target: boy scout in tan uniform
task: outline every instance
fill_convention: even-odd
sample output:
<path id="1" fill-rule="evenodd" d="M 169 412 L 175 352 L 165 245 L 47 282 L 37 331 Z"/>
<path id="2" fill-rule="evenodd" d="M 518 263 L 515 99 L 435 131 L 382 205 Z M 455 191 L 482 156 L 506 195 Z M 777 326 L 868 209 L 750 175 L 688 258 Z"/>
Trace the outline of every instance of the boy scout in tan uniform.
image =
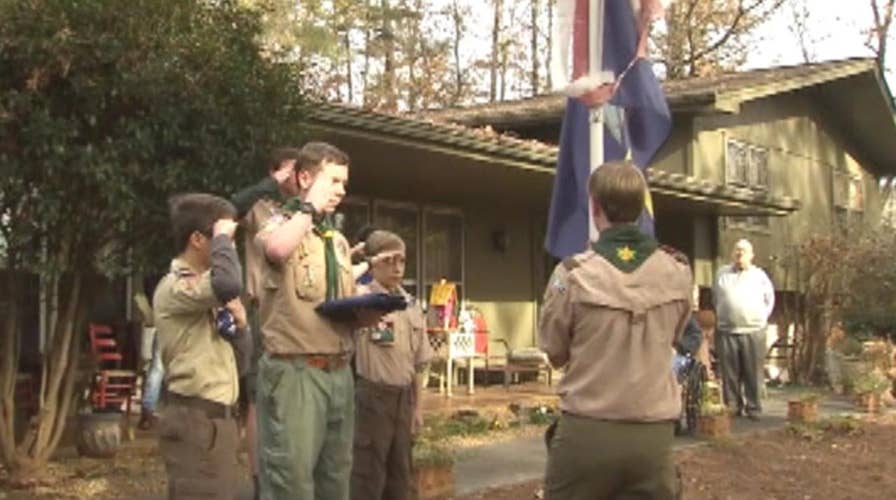
<path id="1" fill-rule="evenodd" d="M 348 157 L 336 148 L 325 143 L 309 143 L 302 148 L 302 156 L 296 163 L 296 175 L 301 195 L 286 204 L 296 209 L 295 213 L 284 212 L 272 218 L 255 239 L 266 257 L 259 299 L 261 328 L 265 353 L 259 362 L 257 390 L 260 466 L 260 497 L 264 499 L 305 499 L 348 500 L 354 424 L 354 393 L 353 376 L 348 366 L 353 349 L 352 325 L 333 322 L 316 313 L 315 307 L 326 300 L 350 296 L 355 292 L 348 243 L 343 236 L 328 225 L 326 216 L 333 213 L 344 196 L 348 175 Z"/>
<path id="2" fill-rule="evenodd" d="M 385 231 L 375 231 L 368 237 L 365 247 L 365 254 L 370 256 L 373 281 L 369 285 L 360 287 L 360 293 L 390 293 L 404 295 L 411 305 L 405 310 L 385 315 L 377 326 L 358 330 L 356 360 L 357 379 L 354 454 L 351 488 L 351 500 L 403 500 L 409 498 L 412 434 L 423 424 L 419 406 L 422 374 L 432 357 L 432 351 L 426 335 L 423 311 L 401 287 L 405 266 L 405 245 L 398 235 Z"/>
<path id="3" fill-rule="evenodd" d="M 269 175 L 255 185 L 248 187 L 233 195 L 231 199 L 237 210 L 237 216 L 243 228 L 245 240 L 245 289 L 248 307 L 248 315 L 254 339 L 248 372 L 240 381 L 241 397 L 240 402 L 245 408 L 246 439 L 254 488 L 254 498 L 258 498 L 258 479 L 259 467 L 257 453 L 257 419 L 255 403 L 256 397 L 257 363 L 262 351 L 260 343 L 260 325 L 258 319 L 258 307 L 264 257 L 262 251 L 254 242 L 257 233 L 280 208 L 284 199 L 299 195 L 294 173 L 295 164 L 302 154 L 297 148 L 278 148 L 272 152 L 267 166 Z"/>
<path id="4" fill-rule="evenodd" d="M 678 486 L 671 455 L 674 422 L 680 414 L 680 391 L 670 367 L 675 345 L 689 317 L 692 277 L 687 261 L 679 254 L 659 248 L 654 239 L 641 233 L 635 223 L 643 208 L 646 186 L 640 172 L 630 163 L 607 163 L 596 170 L 589 181 L 595 224 L 601 235 L 591 250 L 564 260 L 555 270 L 546 291 L 539 336 L 540 345 L 555 367 L 564 367 L 565 375 L 558 388 L 562 413 L 549 444 L 545 489 L 545 500 L 590 500 L 628 497 L 668 499 L 676 498 Z"/>
<path id="5" fill-rule="evenodd" d="M 245 312 L 237 302 L 242 283 L 241 271 L 232 238 L 235 227 L 235 210 L 228 201 L 209 195 L 196 194 L 182 196 L 173 203 L 172 216 L 175 240 L 183 251 L 171 262 L 171 270 L 158 285 L 153 298 L 154 317 L 167 387 L 166 402 L 159 424 L 160 451 L 165 462 L 168 478 L 168 499 L 233 498 L 239 470 L 237 459 L 238 435 L 233 409 L 237 400 L 238 382 L 237 365 L 232 344 L 218 333 L 214 310 L 226 303 L 233 314 L 238 328 L 237 335 L 245 337 Z"/>

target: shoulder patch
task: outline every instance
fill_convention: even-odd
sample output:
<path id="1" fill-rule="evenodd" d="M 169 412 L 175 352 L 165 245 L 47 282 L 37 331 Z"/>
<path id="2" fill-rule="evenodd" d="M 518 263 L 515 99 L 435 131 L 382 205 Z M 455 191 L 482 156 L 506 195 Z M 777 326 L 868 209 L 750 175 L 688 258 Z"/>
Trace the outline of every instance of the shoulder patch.
<path id="1" fill-rule="evenodd" d="M 581 263 L 574 257 L 568 257 L 562 261 L 562 265 L 567 272 L 570 272 L 577 268 L 581 266 Z"/>
<path id="2" fill-rule="evenodd" d="M 678 262 L 686 265 L 690 267 L 690 261 L 687 255 L 671 246 L 667 245 L 662 245 L 658 248 L 669 255 Z"/>

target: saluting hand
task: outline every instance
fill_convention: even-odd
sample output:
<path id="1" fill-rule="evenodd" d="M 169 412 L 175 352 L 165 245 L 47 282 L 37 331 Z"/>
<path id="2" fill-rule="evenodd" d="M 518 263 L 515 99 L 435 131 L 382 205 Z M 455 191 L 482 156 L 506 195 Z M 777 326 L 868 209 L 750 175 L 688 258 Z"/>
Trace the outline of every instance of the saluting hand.
<path id="1" fill-rule="evenodd" d="M 224 235 L 232 239 L 235 232 L 237 226 L 237 222 L 232 219 L 219 219 L 214 223 L 213 230 L 213 235 L 215 236 Z"/>
<path id="2" fill-rule="evenodd" d="M 294 174 L 295 160 L 290 161 L 281 163 L 281 166 L 276 170 L 271 173 L 271 177 L 279 184 L 282 184 L 291 178 Z"/>
<path id="3" fill-rule="evenodd" d="M 314 206 L 317 213 L 321 213 L 327 206 L 333 194 L 332 180 L 327 177 L 319 173 L 316 177 L 309 189 L 304 200 Z"/>

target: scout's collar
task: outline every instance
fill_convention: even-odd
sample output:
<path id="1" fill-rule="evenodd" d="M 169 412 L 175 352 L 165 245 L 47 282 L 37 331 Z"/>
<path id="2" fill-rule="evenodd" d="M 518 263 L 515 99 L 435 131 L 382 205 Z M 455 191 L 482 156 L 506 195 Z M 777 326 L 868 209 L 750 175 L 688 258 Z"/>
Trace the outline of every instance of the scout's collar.
<path id="1" fill-rule="evenodd" d="M 637 225 L 626 224 L 611 227 L 601 232 L 598 241 L 594 243 L 592 247 L 595 252 L 603 257 L 615 267 L 621 271 L 627 273 L 633 272 L 659 247 L 655 239 L 641 232 Z"/>

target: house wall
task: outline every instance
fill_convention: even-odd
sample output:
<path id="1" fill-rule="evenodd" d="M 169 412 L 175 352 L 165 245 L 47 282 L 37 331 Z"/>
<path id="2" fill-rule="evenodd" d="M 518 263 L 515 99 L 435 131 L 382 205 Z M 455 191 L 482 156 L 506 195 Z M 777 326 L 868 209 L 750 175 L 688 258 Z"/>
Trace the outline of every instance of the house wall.
<path id="1" fill-rule="evenodd" d="M 872 224 L 879 218 L 880 200 L 875 177 L 850 154 L 840 133 L 834 128 L 825 125 L 833 122 L 821 112 L 822 107 L 806 93 L 792 93 L 743 104 L 739 114 L 697 117 L 694 124 L 695 139 L 691 166 L 695 176 L 720 183 L 725 183 L 725 160 L 727 139 L 733 139 L 768 149 L 770 192 L 777 195 L 794 197 L 801 202 L 801 208 L 790 215 L 772 218 L 767 229 L 731 227 L 724 220 L 719 223 L 716 266 L 726 262 L 736 240 L 745 236 L 753 242 L 756 253 L 756 263 L 768 271 L 779 290 L 793 289 L 794 283 L 788 268 L 786 255 L 794 244 L 813 234 L 830 232 L 835 226 L 833 187 L 835 169 L 860 174 L 864 185 L 865 207 L 861 223 Z"/>

